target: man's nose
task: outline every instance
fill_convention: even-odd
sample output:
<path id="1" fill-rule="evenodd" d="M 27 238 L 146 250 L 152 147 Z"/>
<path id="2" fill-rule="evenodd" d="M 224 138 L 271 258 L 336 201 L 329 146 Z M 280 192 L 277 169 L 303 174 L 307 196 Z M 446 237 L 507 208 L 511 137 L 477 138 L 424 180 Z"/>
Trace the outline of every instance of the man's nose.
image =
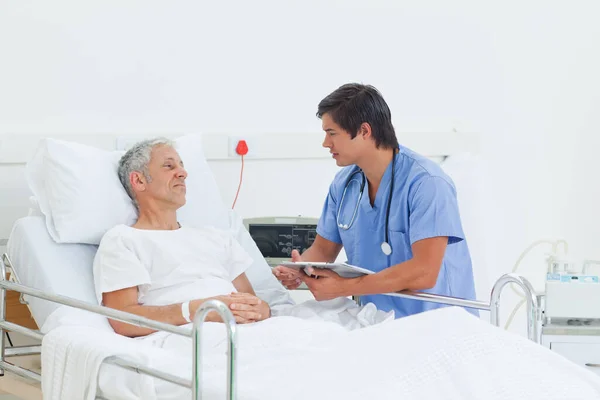
<path id="1" fill-rule="evenodd" d="M 186 179 L 188 174 L 187 175 L 187 171 L 182 167 L 178 169 L 177 173 L 177 177 L 179 178 Z"/>
<path id="2" fill-rule="evenodd" d="M 331 143 L 328 136 L 326 134 L 322 144 L 323 147 L 327 148 L 331 147 Z"/>

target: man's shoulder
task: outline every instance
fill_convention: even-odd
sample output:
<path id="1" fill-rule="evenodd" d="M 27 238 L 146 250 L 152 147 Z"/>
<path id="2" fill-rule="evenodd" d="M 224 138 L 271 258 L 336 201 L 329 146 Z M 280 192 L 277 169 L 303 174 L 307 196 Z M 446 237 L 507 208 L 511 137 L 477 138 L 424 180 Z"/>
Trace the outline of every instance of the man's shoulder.
<path id="1" fill-rule="evenodd" d="M 108 237 L 108 238 L 118 236 L 122 236 L 130 233 L 136 229 L 124 224 L 120 224 L 111 228 L 104 234 L 103 238 Z"/>
<path id="2" fill-rule="evenodd" d="M 341 170 L 336 173 L 334 178 L 330 186 L 330 190 L 333 194 L 337 194 L 342 192 L 346 186 L 350 177 L 351 177 L 360 170 L 358 166 L 354 165 L 350 165 L 342 168 Z M 352 177 L 354 179 L 362 179 L 360 175 Z"/>
<path id="3" fill-rule="evenodd" d="M 421 183 L 425 181 L 434 181 L 440 184 L 446 184 L 454 188 L 454 183 L 450 176 L 446 174 L 439 163 L 412 150 L 401 146 L 399 154 L 403 161 L 405 172 L 410 181 L 410 187 L 416 188 Z"/>
<path id="4" fill-rule="evenodd" d="M 121 240 L 126 237 L 130 237 L 134 233 L 134 229 L 128 226 L 123 224 L 119 224 L 111 228 L 105 232 L 100 242 L 100 247 L 107 244 L 107 243 L 116 241 Z"/>
<path id="5" fill-rule="evenodd" d="M 128 239 L 131 228 L 125 225 L 118 225 L 111 228 L 104 233 L 97 249 L 94 260 L 94 268 L 103 265 L 108 260 L 121 257 L 124 251 L 132 248 Z"/>

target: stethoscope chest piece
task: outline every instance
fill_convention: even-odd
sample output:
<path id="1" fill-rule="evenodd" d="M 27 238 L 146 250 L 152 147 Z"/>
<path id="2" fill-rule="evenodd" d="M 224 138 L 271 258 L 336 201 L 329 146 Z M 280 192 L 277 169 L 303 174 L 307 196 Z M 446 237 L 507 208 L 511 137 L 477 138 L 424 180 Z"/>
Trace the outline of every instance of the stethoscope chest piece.
<path id="1" fill-rule="evenodd" d="M 392 249 L 389 243 L 385 241 L 381 244 L 381 249 L 383 253 L 387 256 L 391 255 L 392 253 Z"/>

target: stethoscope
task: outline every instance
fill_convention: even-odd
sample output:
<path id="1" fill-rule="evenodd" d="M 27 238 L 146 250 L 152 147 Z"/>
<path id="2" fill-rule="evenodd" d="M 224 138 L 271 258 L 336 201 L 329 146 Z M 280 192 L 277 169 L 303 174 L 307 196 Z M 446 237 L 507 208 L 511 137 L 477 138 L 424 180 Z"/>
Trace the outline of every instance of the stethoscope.
<path id="1" fill-rule="evenodd" d="M 351 174 L 347 180 L 344 188 L 337 214 L 336 221 L 340 229 L 348 230 L 352 225 L 356 217 L 361 201 L 366 182 L 366 178 L 361 168 Z M 362 175 L 362 179 L 358 199 L 350 221 L 348 224 L 344 224 L 340 223 L 340 215 L 344 202 L 346 192 L 354 176 L 359 173 Z M 387 256 L 392 255 L 392 248 L 389 242 L 389 217 L 394 185 L 396 152 L 393 152 L 391 179 L 387 206 L 385 224 L 385 240 L 381 244 L 381 251 Z"/>

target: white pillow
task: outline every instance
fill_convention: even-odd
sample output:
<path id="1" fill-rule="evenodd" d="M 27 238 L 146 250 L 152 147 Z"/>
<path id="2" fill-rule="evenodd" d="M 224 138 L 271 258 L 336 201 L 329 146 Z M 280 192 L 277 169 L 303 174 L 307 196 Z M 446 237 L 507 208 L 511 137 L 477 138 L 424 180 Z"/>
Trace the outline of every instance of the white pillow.
<path id="1" fill-rule="evenodd" d="M 106 231 L 118 224 L 133 224 L 137 218 L 136 208 L 123 187 L 117 175 L 118 162 L 124 151 L 108 151 L 81 144 L 53 139 L 44 139 L 40 144 L 32 160 L 27 164 L 26 174 L 29 185 L 45 217 L 48 232 L 57 243 L 73 243 L 98 244 Z M 178 220 L 183 224 L 194 226 L 210 225 L 224 229 L 228 228 L 228 214 L 220 196 L 218 187 L 203 154 L 201 135 L 188 135 L 175 139 L 175 146 L 188 170 L 186 204 L 178 210 Z"/>

